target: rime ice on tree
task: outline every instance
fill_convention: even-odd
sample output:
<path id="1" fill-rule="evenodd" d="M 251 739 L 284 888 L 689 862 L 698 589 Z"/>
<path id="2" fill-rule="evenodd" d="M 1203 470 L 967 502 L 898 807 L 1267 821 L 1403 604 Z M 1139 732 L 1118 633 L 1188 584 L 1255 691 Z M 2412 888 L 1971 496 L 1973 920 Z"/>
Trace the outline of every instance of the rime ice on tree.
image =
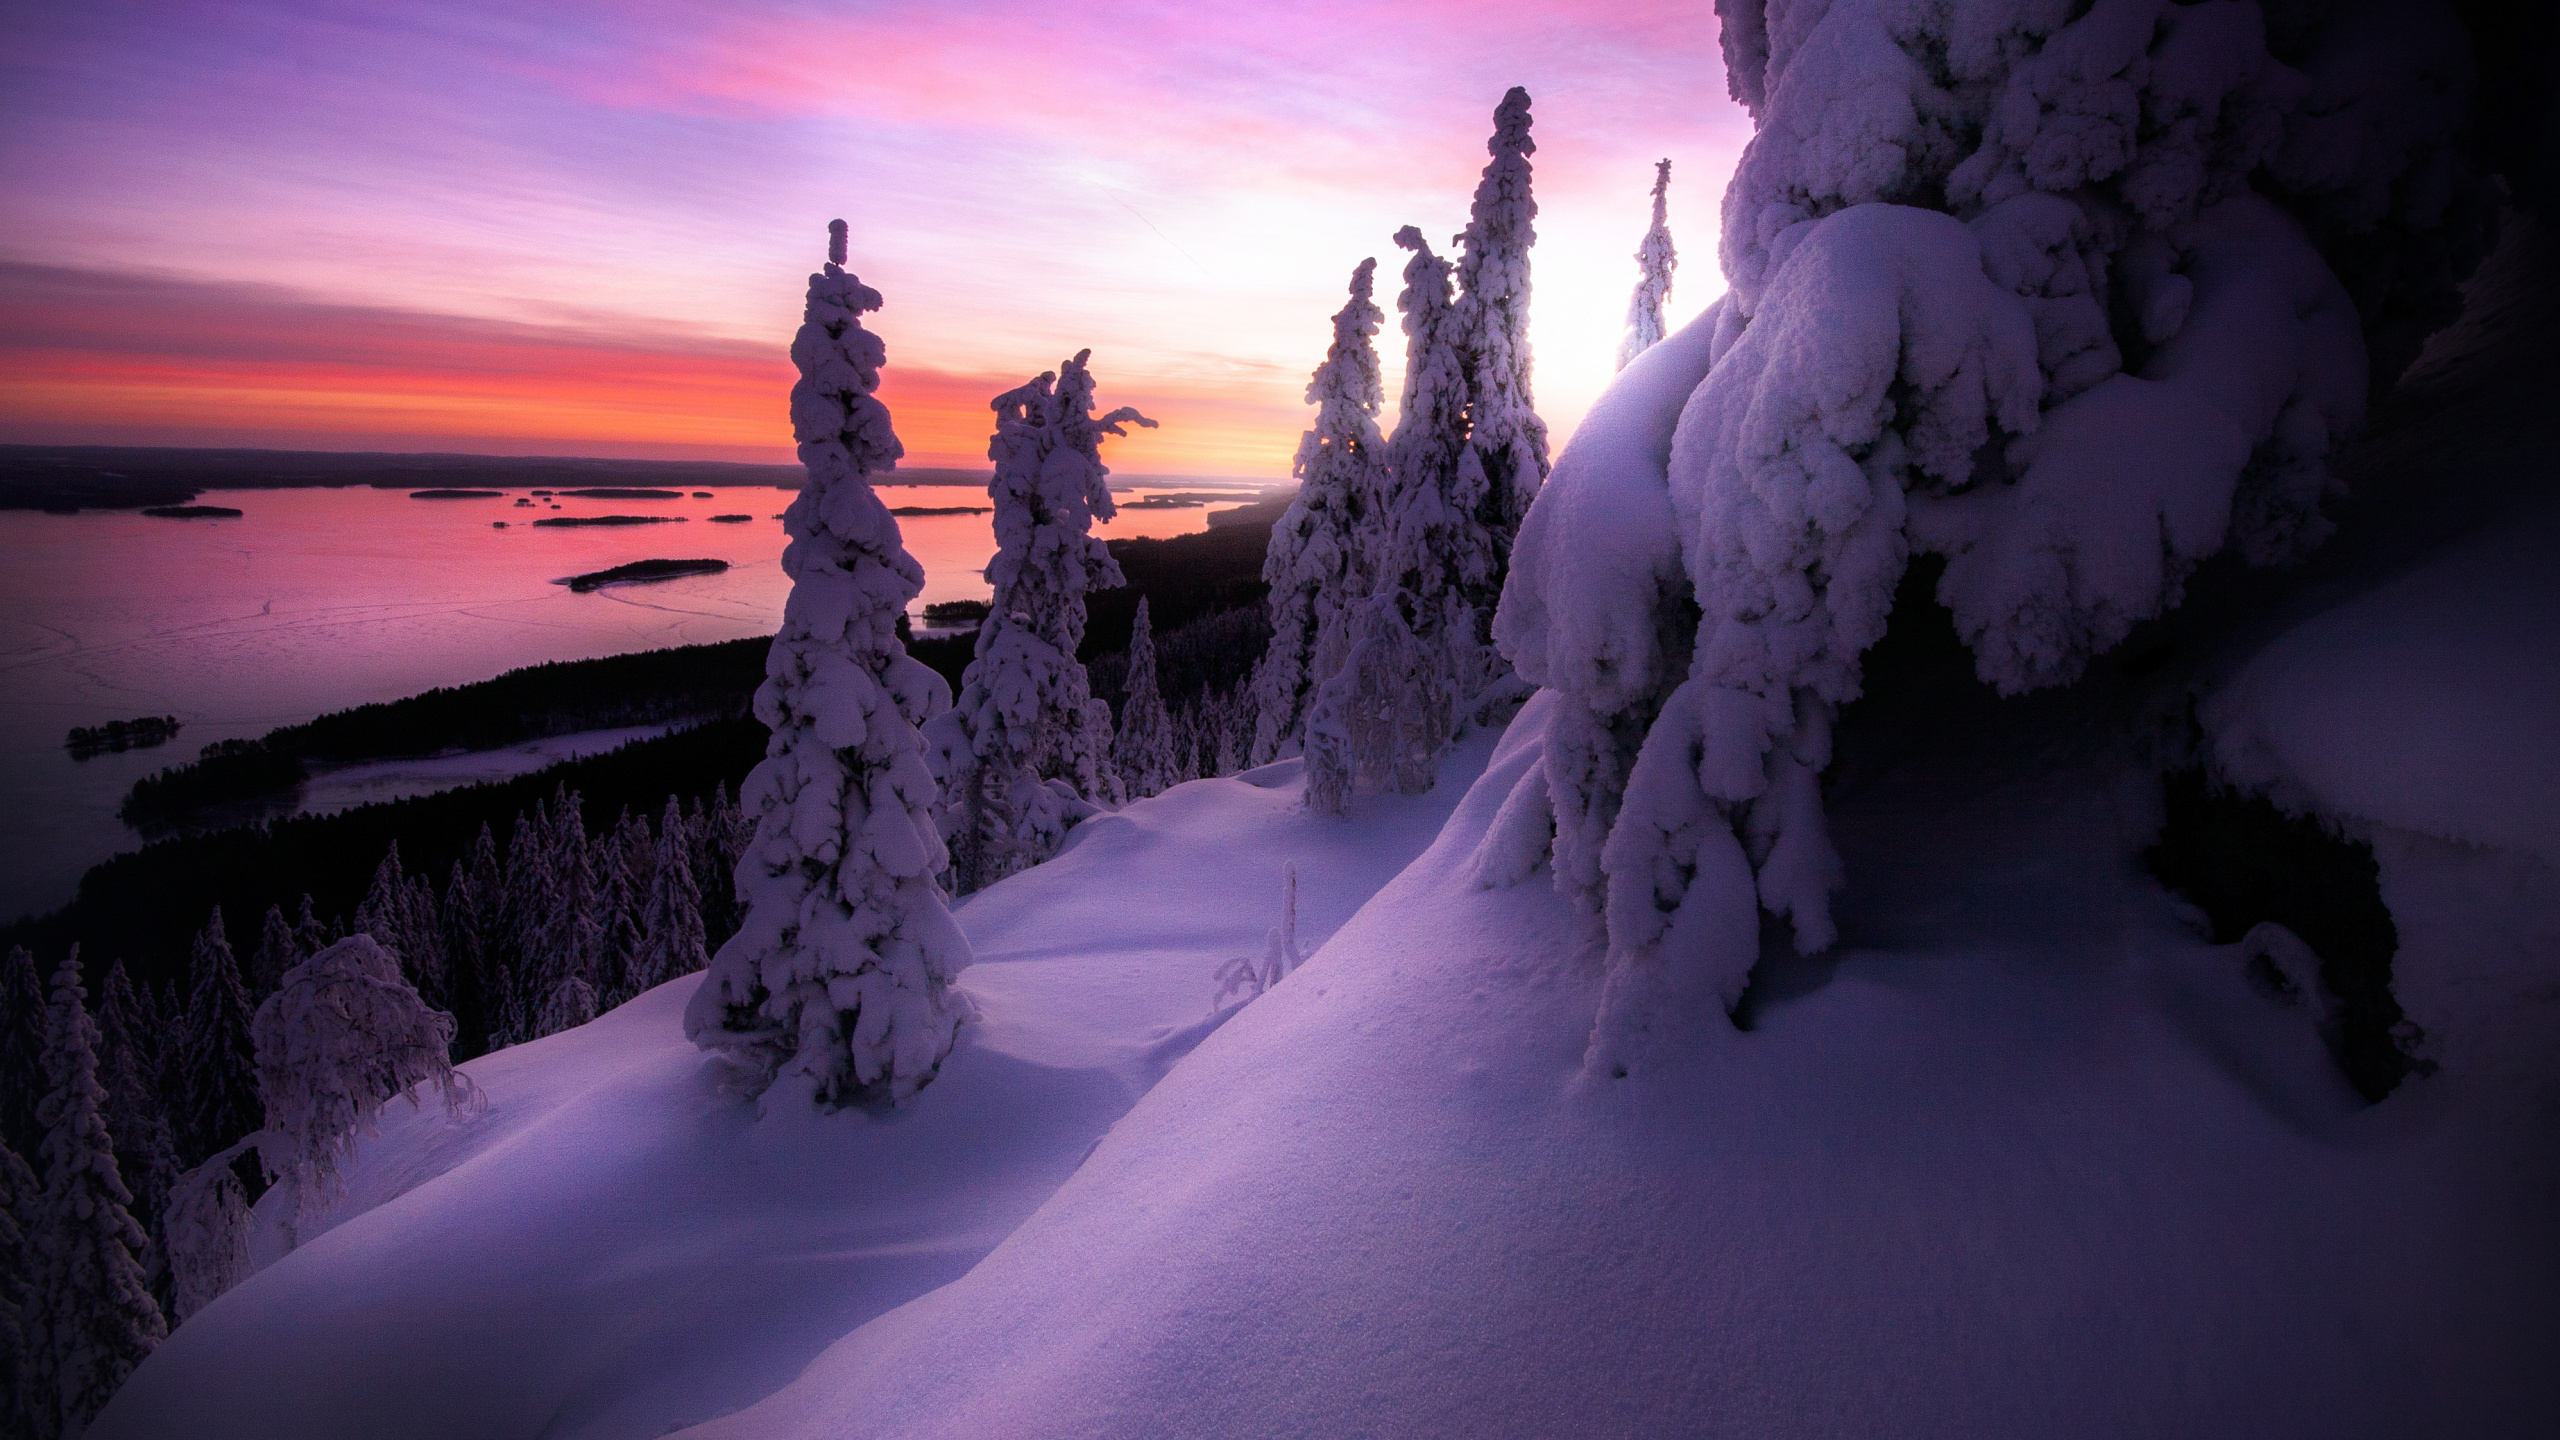
<path id="1" fill-rule="evenodd" d="M 1352 605 L 1370 589 L 1386 516 L 1385 446 L 1375 420 L 1384 398 L 1378 360 L 1371 342 L 1385 316 L 1372 299 L 1375 259 L 1355 268 L 1346 305 L 1333 318 L 1333 341 L 1307 387 L 1306 400 L 1319 408 L 1314 425 L 1304 433 L 1293 466 L 1301 488 L 1273 531 L 1264 567 L 1273 633 L 1253 680 L 1258 712 L 1253 755 L 1258 762 L 1275 758 L 1300 740 L 1312 692 L 1336 670 L 1350 644 L 1345 625 Z"/>
<path id="2" fill-rule="evenodd" d="M 1818 794 L 1833 714 L 1860 691 L 1859 655 L 1878 638 L 1912 551 L 1944 557 L 1939 591 L 1985 680 L 2010 693 L 2067 681 L 2137 624 L 2175 604 L 2193 567 L 2228 545 L 2258 564 L 2299 555 L 2326 534 L 2327 455 L 2363 414 L 2367 344 L 2448 295 L 2485 227 L 2486 190 L 2453 147 L 2462 105 L 2408 103 L 2468 83 L 2440 46 L 2370 43 L 2442 29 L 2421 6 L 2304 7 L 2281 18 L 2282 63 L 2252 6 L 1785 4 L 1721 4 L 1730 82 L 1759 125 L 1726 196 L 1722 257 L 1732 290 L 1690 328 L 1641 354 L 1594 409 L 1522 529 L 1495 634 L 1522 677 L 1558 693 L 1542 765 L 1513 797 L 1486 876 L 1517 874 L 1521 840 L 1552 827 L 1556 883 L 1605 909 L 1611 967 L 1588 1061 L 1599 1075 L 1634 1071 L 1710 1006 L 1730 1007 L 1749 976 L 1762 909 L 1791 919 L 1800 949 L 1831 943 L 1828 895 L 1840 878 Z M 2402 279 L 2357 305 L 2320 245 Z M 2355 233 L 2343 217 L 2371 196 L 2396 196 Z M 2331 144 L 2346 113 L 2379 143 Z"/>
<path id="3" fill-rule="evenodd" d="M 802 377 L 792 393 L 792 417 L 808 478 L 787 511 L 784 568 L 794 584 L 755 707 L 773 736 L 743 795 L 757 828 L 736 873 L 746 917 L 715 958 L 686 1011 L 686 1033 L 700 1045 L 729 1052 L 821 1105 L 904 1099 L 933 1078 L 967 1009 L 950 982 L 969 955 L 934 877 L 947 865 L 936 814 L 937 790 L 917 727 L 949 705 L 945 682 L 906 653 L 895 624 L 922 587 L 922 573 L 866 476 L 892 467 L 903 451 L 875 391 L 885 348 L 859 322 L 882 298 L 843 269 L 845 225 L 831 224 L 830 263 L 810 280 L 805 320 L 791 347 Z"/>
<path id="4" fill-rule="evenodd" d="M 1098 450 L 1103 435 L 1124 435 L 1123 424 L 1156 425 L 1131 407 L 1093 416 L 1093 385 L 1085 350 L 1054 371 L 993 400 L 999 424 L 990 446 L 994 529 L 999 547 L 986 572 L 995 592 L 957 703 L 928 727 L 933 768 L 944 789 L 944 826 L 955 892 L 968 894 L 1053 854 L 1070 824 L 1119 797 L 1107 704 L 1091 698 L 1087 674 L 1075 657 L 1084 635 L 1086 593 L 1126 583 L 1103 542 L 1089 533 L 1093 521 L 1116 515 Z"/>
<path id="5" fill-rule="evenodd" d="M 1678 259 L 1667 226 L 1667 190 L 1672 162 L 1666 158 L 1657 163 L 1657 177 L 1652 193 L 1651 223 L 1635 255 L 1640 276 L 1631 299 L 1626 330 L 1616 362 L 1622 371 L 1628 362 L 1664 338 L 1664 310 Z"/>

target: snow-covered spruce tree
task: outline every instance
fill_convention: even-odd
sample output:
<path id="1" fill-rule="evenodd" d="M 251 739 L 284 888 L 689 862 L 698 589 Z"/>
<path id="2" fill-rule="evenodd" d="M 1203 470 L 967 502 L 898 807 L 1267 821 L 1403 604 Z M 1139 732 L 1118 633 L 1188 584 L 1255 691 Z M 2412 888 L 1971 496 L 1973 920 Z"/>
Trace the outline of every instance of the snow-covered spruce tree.
<path id="1" fill-rule="evenodd" d="M 1085 630 L 1087 592 L 1125 584 L 1119 568 L 1090 525 L 1116 515 L 1099 449 L 1102 437 L 1124 435 L 1127 421 L 1152 429 L 1157 423 L 1126 406 L 1096 418 L 1087 350 L 1054 371 L 994 399 L 998 427 L 991 441 L 993 521 L 999 548 L 986 571 L 994 593 L 957 701 L 926 730 L 932 766 L 944 792 L 943 834 L 948 841 L 954 894 L 978 890 L 1054 854 L 1070 824 L 1119 798 L 1120 783 L 1111 763 L 1108 706 L 1091 698 L 1087 674 L 1076 658 Z"/>
<path id="2" fill-rule="evenodd" d="M 1373 339 L 1385 317 L 1372 298 L 1376 261 L 1365 258 L 1352 273 L 1347 304 L 1333 316 L 1333 338 L 1308 387 L 1305 400 L 1318 408 L 1313 426 L 1304 432 L 1292 468 L 1300 489 L 1272 532 L 1264 567 L 1272 634 L 1253 679 L 1259 710 L 1253 752 L 1256 762 L 1267 762 L 1291 750 L 1302 737 L 1306 708 L 1314 690 L 1330 676 L 1349 644 L 1343 619 L 1372 586 L 1373 553 L 1379 548 L 1387 495 L 1384 443 L 1375 420 L 1383 402 L 1383 385 Z"/>
<path id="3" fill-rule="evenodd" d="M 716 784 L 709 798 L 698 802 L 688 824 L 695 880 L 701 891 L 706 942 L 714 951 L 743 924 L 744 898 L 735 877 L 758 828 L 754 819 L 733 799 L 725 782 Z"/>
<path id="4" fill-rule="evenodd" d="M 1159 689 L 1149 599 L 1140 596 L 1127 651 L 1128 663 L 1124 702 L 1116 736 L 1117 766 L 1132 799 L 1155 795 L 1177 782 L 1172 723 Z"/>
<path id="5" fill-rule="evenodd" d="M 54 974 L 47 1010 L 45 1054 L 46 1094 L 40 1105 L 44 1194 L 36 1276 L 44 1339 L 39 1358 L 38 1405 L 50 1405 L 53 1425 L 65 1435 L 80 1433 L 167 1332 L 141 1261 L 147 1239 L 130 1214 L 131 1197 L 120 1176 L 102 1110 L 106 1097 L 97 1077 L 97 1031 L 89 1015 L 75 948 Z"/>
<path id="6" fill-rule="evenodd" d="M 1630 302 L 1628 318 L 1617 361 L 1618 369 L 1665 337 L 1665 305 L 1671 289 L 1677 257 L 1667 225 L 1667 190 L 1672 163 L 1667 157 L 1657 163 L 1657 177 L 1652 193 L 1651 223 L 1635 255 L 1640 274 Z"/>
<path id="7" fill-rule="evenodd" d="M 178 1091 L 172 1098 L 178 1114 L 182 1161 L 194 1163 L 258 1128 L 259 1116 L 250 1025 L 252 1010 L 227 938 L 218 906 L 193 945 L 188 996 L 177 1067 Z"/>
<path id="8" fill-rule="evenodd" d="M 23 947 L 12 947 L 0 967 L 0 1142 L 23 1155 L 34 1155 L 40 1133 L 35 1120 L 36 1101 L 43 1093 L 42 1049 L 45 1001 L 32 953 Z"/>
<path id="9" fill-rule="evenodd" d="M 704 968 L 708 962 L 699 888 L 694 880 L 685 842 L 685 821 L 678 801 L 670 795 L 661 828 L 662 841 L 649 871 L 649 889 L 641 899 L 642 918 L 634 958 L 627 977 L 631 995 L 641 993 L 669 980 Z"/>
<path id="10" fill-rule="evenodd" d="M 1833 714 L 1859 692 L 1859 655 L 1879 637 L 1911 552 L 1943 557 L 1939 591 L 1985 680 L 2010 693 L 2067 681 L 2139 622 L 2175 605 L 2193 567 L 2227 546 L 2260 565 L 2298 556 L 2325 535 L 2329 452 L 2361 419 L 2369 377 L 2367 337 L 2439 313 L 2485 220 L 2486 190 L 2456 150 L 2470 74 L 2457 26 L 2424 0 L 2288 5 L 2272 27 L 2247 0 L 2199 5 L 2113 0 L 2087 6 L 1984 0 L 1917 8 L 1896 0 L 1724 1 L 1728 77 L 1759 127 L 1726 195 L 1721 255 L 1732 290 L 1695 324 L 1634 360 L 1591 414 L 1524 527 L 1495 633 L 1523 677 L 1558 693 L 1542 764 L 1512 796 L 1481 859 L 1486 880 L 1517 878 L 1551 822 L 1556 883 L 1603 906 L 1611 966 L 1588 1060 L 1595 1075 L 1627 1073 L 1744 989 L 1764 910 L 1791 919 L 1801 950 L 1831 943 L 1828 895 L 1841 878 L 1818 795 Z M 2319 248 L 2362 215 L 2353 254 L 2408 281 L 2361 316 Z"/>
<path id="11" fill-rule="evenodd" d="M 1450 693 L 1432 655 L 1405 622 L 1397 593 L 1385 592 L 1354 605 L 1346 627 L 1352 643 L 1339 668 L 1318 690 L 1306 721 L 1306 804 L 1320 814 L 1346 815 L 1357 790 L 1421 795 L 1433 786 L 1439 752 L 1451 732 Z"/>
<path id="12" fill-rule="evenodd" d="M 453 1017 L 428 1005 L 407 979 L 397 958 L 361 932 L 338 942 L 295 967 L 254 1017 L 257 1081 L 265 1119 L 258 1150 L 269 1174 L 293 1184 L 294 1209 L 339 1193 L 339 1167 L 385 1103 L 405 1093 L 416 1106 L 420 1089 L 432 1089 L 450 1112 L 474 1102 L 475 1090 L 450 1063 Z"/>
<path id="13" fill-rule="evenodd" d="M 342 937 L 342 924 L 324 921 L 316 914 L 313 896 L 307 890 L 300 899 L 295 927 L 295 946 L 298 959 L 307 958 Z"/>
<path id="14" fill-rule="evenodd" d="M 656 861 L 656 847 L 646 821 L 625 807 L 601 848 L 599 912 L 601 934 L 597 967 L 599 1003 L 608 1010 L 638 992 L 633 978 L 642 946 L 648 898 Z"/>
<path id="15" fill-rule="evenodd" d="M 754 707 L 773 735 L 743 794 L 759 823 L 736 880 L 748 907 L 740 930 L 722 945 L 686 1009 L 686 1032 L 697 1044 L 726 1051 L 819 1105 L 905 1099 L 934 1077 L 968 1011 L 950 982 L 970 956 L 935 878 L 947 865 L 936 811 L 937 791 L 918 729 L 949 704 L 944 680 L 910 656 L 896 634 L 897 621 L 922 587 L 922 573 L 866 477 L 892 467 L 903 451 L 875 391 L 885 348 L 859 321 L 883 301 L 844 268 L 845 227 L 835 222 L 826 269 L 810 279 L 804 322 L 791 349 L 802 376 L 791 397 L 794 428 L 808 477 L 786 513 L 785 571 L 794 584 Z"/>
<path id="16" fill-rule="evenodd" d="M 526 994 L 535 1012 L 533 1035 L 547 1035 L 593 1018 L 597 1005 L 596 972 L 603 936 L 600 912 L 599 846 L 587 835 L 581 797 L 563 785 L 552 801 L 549 847 L 556 893 L 553 907 L 537 928 L 536 972 L 540 982 Z"/>
<path id="17" fill-rule="evenodd" d="M 1528 327 L 1531 295 L 1530 258 L 1537 208 L 1531 192 L 1530 98 L 1524 89 L 1514 86 L 1497 107 L 1488 163 L 1475 193 L 1456 271 L 1459 293 L 1451 318 L 1454 344 L 1467 381 L 1468 455 L 1483 474 L 1483 489 L 1464 539 L 1489 553 L 1461 562 L 1462 577 L 1489 570 L 1482 580 L 1462 580 L 1461 597 L 1477 614 L 1479 627 L 1489 625 L 1506 574 L 1513 536 L 1549 470 L 1547 430 L 1533 405 Z"/>
<path id="18" fill-rule="evenodd" d="M 244 984 L 254 1001 L 261 1001 L 277 987 L 283 973 L 306 956 L 300 952 L 294 927 L 285 917 L 280 905 L 270 904 L 262 922 L 259 940 L 244 974 Z"/>
<path id="19" fill-rule="evenodd" d="M 367 895 L 356 913 L 354 929 L 371 937 L 396 957 L 404 971 L 430 1004 L 439 1004 L 448 998 L 448 969 L 441 919 L 435 895 L 423 877 L 410 877 L 401 863 L 396 839 L 388 848 Z"/>
<path id="20" fill-rule="evenodd" d="M 29 1167 L 13 1149 L 0 1144 L 0 1433 L 33 1437 L 51 1433 L 50 1411 L 40 1421 L 35 1404 L 42 1369 L 34 1348 L 43 1332 L 37 1283 L 43 1190 Z"/>
<path id="21" fill-rule="evenodd" d="M 121 961 L 116 962 L 102 985 L 97 1017 L 99 1077 L 105 1095 L 103 1115 L 113 1138 L 119 1170 L 132 1196 L 132 1214 L 146 1235 L 154 1237 L 179 1168 L 173 1132 L 157 1082 L 160 1071 L 158 1017 L 146 1006 Z M 146 1268 L 157 1282 L 157 1268 L 146 1255 Z"/>

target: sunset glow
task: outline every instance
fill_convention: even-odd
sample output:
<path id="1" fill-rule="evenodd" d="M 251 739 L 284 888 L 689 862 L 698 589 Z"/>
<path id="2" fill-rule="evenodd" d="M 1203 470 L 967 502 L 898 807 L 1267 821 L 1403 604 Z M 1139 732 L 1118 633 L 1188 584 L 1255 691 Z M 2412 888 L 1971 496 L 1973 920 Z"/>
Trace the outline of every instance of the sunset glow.
<path id="1" fill-rule="evenodd" d="M 1675 159 L 1672 224 L 1686 251 L 1672 319 L 1685 320 L 1721 289 L 1710 245 L 1716 201 L 1747 124 L 1724 94 L 1713 16 L 1687 6 L 1313 4 L 1270 11 L 1127 3 L 1079 12 L 1072 27 L 1020 4 L 392 6 L 354 4 L 94 6 L 12 15 L 0 86 L 0 180 L 14 198 L 0 229 L 0 441 L 438 450 L 771 460 L 788 458 L 786 343 L 829 217 L 853 221 L 853 270 L 886 294 L 884 391 L 915 465 L 980 463 L 991 396 L 1089 346 L 1105 404 L 1135 404 L 1164 424 L 1113 444 L 1121 473 L 1282 476 L 1308 413 L 1301 396 L 1353 264 L 1376 255 L 1391 295 L 1399 224 L 1443 240 L 1463 225 L 1493 102 L 1514 82 L 1536 97 L 1540 216 L 1534 330 L 1540 407 L 1561 438 L 1608 379 L 1655 158 Z M 1402 357 L 1392 313 L 1379 345 L 1393 386 Z"/>

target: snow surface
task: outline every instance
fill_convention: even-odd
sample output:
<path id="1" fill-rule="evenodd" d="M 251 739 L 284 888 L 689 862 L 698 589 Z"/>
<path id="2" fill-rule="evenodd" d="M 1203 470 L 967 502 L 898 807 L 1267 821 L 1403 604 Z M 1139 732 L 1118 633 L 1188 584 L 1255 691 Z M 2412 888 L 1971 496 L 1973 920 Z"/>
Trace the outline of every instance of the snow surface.
<path id="1" fill-rule="evenodd" d="M 2509 1434 L 2560 1396 L 2544 1356 L 2554 1339 L 2548 1167 L 2529 1177 L 2443 1086 L 2391 1107 L 2361 1110 L 2303 1015 L 2251 990 L 2237 950 L 2197 940 L 2127 856 L 2144 823 L 2123 775 L 2070 749 L 2021 767 L 2024 730 L 2005 728 L 1841 798 L 1838 836 L 1866 880 L 1843 895 L 1844 947 L 1819 961 L 1788 960 L 1748 1033 L 1699 1026 L 1695 1049 L 1643 1082 L 1577 1082 L 1603 968 L 1598 923 L 1546 885 L 1477 889 L 1465 872 L 1497 805 L 1533 764 L 1555 700 L 1536 700 L 1436 843 L 1292 977 L 1208 1039 L 1116 1125 L 1074 1177 L 966 1276 L 856 1329 L 774 1398 L 698 1433 L 712 1437 L 1698 1434 L 2105 1435 Z"/>
<path id="2" fill-rule="evenodd" d="M 680 1015 L 700 976 L 663 985 L 588 1025 L 461 1066 L 490 1101 L 486 1114 L 458 1119 L 394 1105 L 344 1170 L 348 1196 L 333 1215 L 308 1219 L 303 1246 L 281 1256 L 273 1204 L 261 1203 L 260 1273 L 191 1319 L 122 1393 L 91 1436 L 643 1437 L 717 1415 L 773 1391 L 848 1329 L 962 1274 L 1053 1192 L 1116 1119 L 1206 1032 L 1220 962 L 1259 947 L 1278 915 L 1282 861 L 1297 863 L 1301 943 L 1320 942 L 1429 842 L 1492 748 L 1486 735 L 1458 748 L 1434 794 L 1366 801 L 1358 826 L 1305 813 L 1291 761 L 1237 778 L 1191 782 L 1080 826 L 1064 854 L 954 907 L 977 958 L 957 985 L 979 1008 L 933 1087 L 902 1113 L 819 1116 L 784 1106 L 758 1125 L 753 1103 L 720 1087 L 725 1067 L 684 1040 Z"/>

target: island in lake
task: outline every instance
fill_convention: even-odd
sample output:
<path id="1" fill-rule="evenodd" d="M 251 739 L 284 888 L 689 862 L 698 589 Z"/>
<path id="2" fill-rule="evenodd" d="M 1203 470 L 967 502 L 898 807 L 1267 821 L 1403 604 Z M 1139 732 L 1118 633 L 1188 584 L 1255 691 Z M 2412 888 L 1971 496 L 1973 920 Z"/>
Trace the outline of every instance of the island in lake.
<path id="1" fill-rule="evenodd" d="M 980 507 L 966 506 L 942 507 L 900 506 L 891 508 L 889 512 L 894 517 L 919 517 L 990 513 L 992 507 Z"/>
<path id="2" fill-rule="evenodd" d="M 424 500 L 441 500 L 495 498 L 503 498 L 503 492 L 497 490 L 453 488 L 433 488 L 410 492 L 410 498 Z"/>
<path id="3" fill-rule="evenodd" d="M 703 558 L 699 559 L 647 559 L 570 577 L 559 582 L 578 592 L 588 592 L 606 585 L 666 580 L 688 575 L 721 573 L 731 567 L 725 560 Z"/>
<path id="4" fill-rule="evenodd" d="M 663 523 L 682 523 L 690 517 L 680 516 L 663 516 L 606 515 L 602 516 L 567 516 L 541 519 L 531 522 L 536 527 L 624 526 Z"/>
<path id="5" fill-rule="evenodd" d="M 66 746 L 76 759 L 103 752 L 116 752 L 159 745 L 172 738 L 183 726 L 174 714 L 113 721 L 94 727 L 73 727 L 68 731 Z"/>
<path id="6" fill-rule="evenodd" d="M 140 511 L 143 515 L 158 518 L 192 519 L 203 518 L 241 518 L 244 512 L 237 508 L 215 505 L 194 505 L 149 506 Z"/>
<path id="7" fill-rule="evenodd" d="M 708 518 L 711 523 L 740 523 L 747 522 L 752 519 L 751 515 L 740 513 L 712 515 Z"/>
<path id="8" fill-rule="evenodd" d="M 683 498 L 683 492 L 677 490 L 630 487 L 599 487 L 559 490 L 557 495 L 596 499 L 633 500 L 658 500 Z"/>

